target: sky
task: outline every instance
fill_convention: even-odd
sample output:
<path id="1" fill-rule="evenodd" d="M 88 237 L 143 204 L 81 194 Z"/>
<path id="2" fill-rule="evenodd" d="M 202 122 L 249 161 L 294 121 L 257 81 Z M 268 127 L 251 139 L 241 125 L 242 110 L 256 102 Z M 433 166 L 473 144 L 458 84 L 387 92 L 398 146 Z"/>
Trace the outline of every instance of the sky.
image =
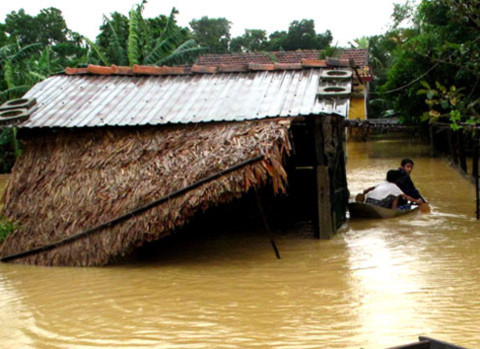
<path id="1" fill-rule="evenodd" d="M 332 45 L 347 46 L 349 42 L 357 38 L 384 33 L 388 28 L 393 10 L 393 3 L 403 3 L 403 0 L 319 0 L 301 1 L 241 0 L 237 1 L 221 0 L 148 0 L 144 12 L 144 17 L 148 18 L 155 17 L 161 14 L 169 15 L 174 6 L 180 13 L 176 15 L 177 23 L 182 26 L 187 26 L 192 19 L 199 19 L 204 16 L 211 18 L 225 18 L 232 23 L 230 31 L 232 37 L 243 35 L 246 29 L 259 29 L 266 30 L 268 35 L 276 31 L 286 31 L 293 20 L 314 19 L 316 33 L 322 33 L 329 29 L 333 35 Z M 93 40 L 99 33 L 99 28 L 103 21 L 103 15 L 109 17 L 112 12 L 119 12 L 128 15 L 130 9 L 142 0 L 18 0 L 10 1 L 2 0 L 0 4 L 0 21 L 4 23 L 6 15 L 11 12 L 23 8 L 27 14 L 37 15 L 42 8 L 55 7 L 62 11 L 63 16 L 69 28 Z"/>

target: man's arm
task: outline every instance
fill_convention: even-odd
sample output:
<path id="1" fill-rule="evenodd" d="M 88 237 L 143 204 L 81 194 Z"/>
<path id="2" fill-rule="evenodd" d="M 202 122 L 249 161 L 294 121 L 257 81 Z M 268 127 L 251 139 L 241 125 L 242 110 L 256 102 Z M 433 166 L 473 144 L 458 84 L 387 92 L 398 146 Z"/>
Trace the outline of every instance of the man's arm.
<path id="1" fill-rule="evenodd" d="M 376 186 L 371 186 L 373 187 L 368 188 L 363 191 L 363 194 L 366 194 L 374 189 L 375 189 Z"/>
<path id="2" fill-rule="evenodd" d="M 412 198 L 414 198 L 413 200 L 409 199 L 408 200 L 415 202 L 420 198 L 422 203 L 427 201 L 421 196 L 421 195 L 418 190 L 415 186 L 411 178 L 408 174 L 406 174 L 399 180 L 397 184 L 404 193 L 408 195 Z"/>
<path id="3" fill-rule="evenodd" d="M 419 205 L 425 202 L 422 200 L 424 199 L 420 198 L 416 199 L 408 195 L 404 194 L 402 196 L 409 201 L 417 203 Z"/>

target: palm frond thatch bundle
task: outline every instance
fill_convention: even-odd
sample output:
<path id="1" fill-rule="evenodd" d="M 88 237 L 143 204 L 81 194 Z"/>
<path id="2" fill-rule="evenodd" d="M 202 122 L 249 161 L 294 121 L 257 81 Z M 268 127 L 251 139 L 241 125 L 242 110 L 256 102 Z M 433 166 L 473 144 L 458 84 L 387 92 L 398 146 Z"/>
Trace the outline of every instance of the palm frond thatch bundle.
<path id="1" fill-rule="evenodd" d="M 195 213 L 239 197 L 251 187 L 263 185 L 271 182 L 276 192 L 285 191 L 286 175 L 282 165 L 283 157 L 291 151 L 288 135 L 290 120 L 283 118 L 232 123 L 155 127 L 140 129 L 98 129 L 86 131 L 66 131 L 48 136 L 33 137 L 28 140 L 22 157 L 15 167 L 5 192 L 3 214 L 22 226 L 22 231 L 12 235 L 6 240 L 0 252 L 2 257 L 34 249 L 65 238 L 117 217 L 206 177 L 258 155 L 264 155 L 264 160 L 250 164 L 109 228 L 47 251 L 15 260 L 25 264 L 82 266 L 105 265 L 143 244 L 166 236 L 189 220 Z"/>

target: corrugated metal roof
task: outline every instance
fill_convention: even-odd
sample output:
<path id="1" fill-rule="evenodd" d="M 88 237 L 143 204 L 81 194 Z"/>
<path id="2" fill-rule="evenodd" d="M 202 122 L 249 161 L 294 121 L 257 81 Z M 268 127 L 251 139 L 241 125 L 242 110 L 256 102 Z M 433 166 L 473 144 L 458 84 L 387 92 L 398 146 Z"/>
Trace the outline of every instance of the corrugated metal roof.
<path id="1" fill-rule="evenodd" d="M 321 81 L 321 68 L 309 69 L 236 73 L 204 74 L 159 76 L 132 76 L 60 75 L 51 77 L 35 85 L 24 97 L 37 99 L 36 108 L 29 119 L 19 126 L 28 128 L 43 127 L 80 127 L 154 125 L 172 123 L 188 123 L 226 121 L 238 121 L 271 117 L 282 117 L 306 115 L 335 114 L 347 116 L 350 98 L 318 98 L 317 94 Z M 351 81 L 341 83 L 351 91 Z M 329 84 L 338 84 L 329 80 Z"/>

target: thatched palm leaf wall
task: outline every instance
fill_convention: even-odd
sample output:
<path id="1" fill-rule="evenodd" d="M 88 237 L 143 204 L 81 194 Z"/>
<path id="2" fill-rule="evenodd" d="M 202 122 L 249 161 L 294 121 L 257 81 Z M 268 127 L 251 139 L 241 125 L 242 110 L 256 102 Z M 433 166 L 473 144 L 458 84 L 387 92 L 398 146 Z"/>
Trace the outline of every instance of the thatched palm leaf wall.
<path id="1" fill-rule="evenodd" d="M 282 158 L 291 151 L 288 136 L 290 119 L 271 119 L 245 122 L 153 127 L 141 129 L 110 129 L 102 128 L 89 131 L 66 131 L 28 139 L 22 158 L 16 165 L 5 192 L 3 214 L 22 225 L 22 231 L 8 238 L 0 251 L 2 257 L 42 246 L 72 235 L 107 221 L 193 183 L 203 178 L 255 156 L 264 154 L 264 160 L 246 166 L 112 227 L 48 251 L 17 259 L 16 262 L 45 265 L 64 265 L 87 266 L 108 264 L 118 257 L 145 243 L 168 235 L 176 228 L 182 225 L 198 211 L 239 197 L 251 187 L 272 183 L 276 192 L 284 190 L 286 174 L 282 166 Z"/>

